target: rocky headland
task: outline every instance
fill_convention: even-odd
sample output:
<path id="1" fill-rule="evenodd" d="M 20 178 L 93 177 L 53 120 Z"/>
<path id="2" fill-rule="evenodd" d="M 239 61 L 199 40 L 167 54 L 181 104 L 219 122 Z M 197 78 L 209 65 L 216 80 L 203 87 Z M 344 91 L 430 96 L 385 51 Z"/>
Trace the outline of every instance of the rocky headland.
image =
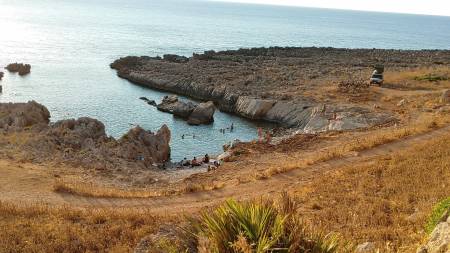
<path id="1" fill-rule="evenodd" d="M 162 58 L 145 56 L 139 57 L 130 56 L 116 60 L 110 67 L 117 70 L 119 76 L 137 84 L 186 96 L 205 101 L 212 101 L 220 110 L 234 113 L 246 118 L 278 123 L 285 127 L 296 128 L 308 133 L 319 132 L 330 130 L 349 130 L 386 124 L 396 119 L 388 112 L 374 111 L 370 105 L 354 104 L 347 101 L 322 101 L 317 94 L 325 92 L 323 86 L 354 78 L 368 78 L 375 65 L 382 64 L 388 69 L 392 71 L 423 66 L 450 64 L 450 50 L 424 50 L 420 51 L 369 49 L 303 48 L 262 48 L 244 49 L 216 52 L 210 51 L 190 57 L 166 55 Z"/>
<path id="2" fill-rule="evenodd" d="M 158 164 L 166 162 L 170 159 L 170 131 L 165 124 L 155 133 L 145 130 L 138 126 L 131 129 L 118 140 L 106 135 L 104 124 L 98 120 L 86 117 L 75 119 L 62 120 L 54 123 L 50 123 L 50 114 L 46 107 L 36 102 L 32 101 L 27 103 L 0 103 L 0 133 L 3 137 L 1 141 L 0 155 L 8 157 L 22 156 L 23 159 L 35 162 L 57 162 L 66 163 L 71 165 L 97 169 L 135 167 L 142 168 L 154 168 Z"/>

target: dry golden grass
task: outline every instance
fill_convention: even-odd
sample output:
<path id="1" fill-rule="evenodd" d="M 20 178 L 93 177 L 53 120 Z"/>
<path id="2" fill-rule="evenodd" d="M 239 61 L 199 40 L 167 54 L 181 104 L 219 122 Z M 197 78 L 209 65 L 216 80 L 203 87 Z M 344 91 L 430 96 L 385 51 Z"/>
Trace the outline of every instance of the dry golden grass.
<path id="1" fill-rule="evenodd" d="M 436 67 L 429 67 L 425 68 L 423 67 L 409 70 L 386 72 L 385 75 L 385 86 L 392 86 L 392 88 L 407 89 L 414 89 L 433 90 L 445 88 L 450 88 L 450 68 L 447 66 L 438 66 Z"/>
<path id="2" fill-rule="evenodd" d="M 51 208 L 43 205 L 21 206 L 0 202 L 0 252 L 122 252 L 131 252 L 136 245 L 143 237 L 156 232 L 161 222 L 170 221 L 169 217 L 155 217 L 146 210 L 132 209 L 111 210 L 101 209 L 94 209 L 84 210 L 65 207 L 57 208 Z"/>
<path id="3" fill-rule="evenodd" d="M 342 142 L 315 153 L 314 156 L 293 163 L 280 161 L 279 166 L 267 168 L 263 172 L 259 172 L 254 175 L 256 180 L 263 180 L 275 175 L 295 169 L 301 169 L 318 163 L 327 161 L 352 155 L 358 152 L 372 148 L 411 136 L 425 133 L 448 124 L 449 118 L 443 116 L 427 115 L 417 119 L 418 123 L 401 127 L 394 127 L 369 131 L 365 134 L 346 142 Z"/>
<path id="4" fill-rule="evenodd" d="M 226 185 L 221 182 L 216 182 L 205 184 L 187 184 L 183 187 L 179 189 L 167 190 L 152 191 L 146 190 L 137 190 L 123 189 L 108 187 L 104 187 L 97 185 L 93 184 L 81 183 L 70 183 L 66 181 L 62 180 L 56 180 L 53 186 L 53 191 L 57 193 L 65 194 L 69 194 L 87 197 L 102 198 L 148 198 L 162 196 L 170 196 L 179 195 L 187 193 L 202 191 L 214 190 L 222 188 Z"/>
<path id="5" fill-rule="evenodd" d="M 115 188 L 109 188 L 96 185 L 92 184 L 80 183 L 70 183 L 63 180 L 56 180 L 53 186 L 53 191 L 58 193 L 78 195 L 78 196 L 104 198 L 147 198 L 159 196 L 168 195 L 161 192 L 154 192 L 142 190 L 126 190 Z"/>
<path id="6" fill-rule="evenodd" d="M 426 238 L 425 225 L 434 205 L 450 195 L 450 133 L 446 136 L 413 146 L 403 151 L 398 151 L 365 163 L 347 166 L 336 171 L 328 173 L 317 178 L 307 186 L 296 190 L 303 207 L 303 217 L 313 225 L 321 227 L 326 231 L 334 231 L 360 243 L 368 241 L 375 242 L 382 252 L 414 252 L 419 244 Z"/>

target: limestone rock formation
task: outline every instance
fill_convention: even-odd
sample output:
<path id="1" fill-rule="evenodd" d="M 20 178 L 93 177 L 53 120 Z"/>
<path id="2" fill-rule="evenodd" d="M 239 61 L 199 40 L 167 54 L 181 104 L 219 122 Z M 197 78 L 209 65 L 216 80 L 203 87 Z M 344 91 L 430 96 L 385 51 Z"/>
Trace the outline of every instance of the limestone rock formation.
<path id="1" fill-rule="evenodd" d="M 49 122 L 50 114 L 46 107 L 34 101 L 32 101 L 25 103 L 0 103 L 0 129 L 9 130 L 18 130 L 22 129 L 26 127 L 38 126 L 42 127 L 47 125 Z"/>
<path id="2" fill-rule="evenodd" d="M 431 234 L 428 242 L 417 250 L 417 253 L 446 253 L 450 252 L 450 210 L 449 209 L 445 215 L 442 218 L 440 223 L 436 227 Z"/>
<path id="3" fill-rule="evenodd" d="M 237 101 L 236 104 L 236 112 L 241 115 L 248 118 L 253 119 L 262 119 L 267 113 L 274 105 L 277 102 L 274 100 L 268 100 L 246 97 L 248 96 L 240 96 Z"/>
<path id="4" fill-rule="evenodd" d="M 188 119 L 188 124 L 194 125 L 207 124 L 212 123 L 214 120 L 215 106 L 213 102 L 209 101 L 210 102 L 202 103 L 198 104 L 190 115 Z"/>
<path id="5" fill-rule="evenodd" d="M 138 126 L 132 129 L 126 134 L 118 140 L 118 147 L 117 154 L 122 157 L 129 160 L 141 161 L 146 164 L 161 163 L 168 161 L 170 158 L 170 148 L 169 144 L 171 136 L 169 128 L 164 124 L 157 132 L 156 134 L 145 130 Z"/>
<path id="6" fill-rule="evenodd" d="M 8 64 L 6 68 L 9 72 L 16 73 L 17 71 L 19 75 L 24 75 L 29 74 L 31 70 L 31 66 L 30 64 L 16 63 L 10 63 L 12 64 Z"/>
<path id="7" fill-rule="evenodd" d="M 77 119 L 71 119 L 58 121 L 50 126 L 48 131 L 45 133 L 58 143 L 65 148 L 77 149 L 88 149 L 93 147 L 97 144 L 107 139 L 107 136 L 105 132 L 105 127 L 103 123 L 95 119 L 85 117 Z"/>
<path id="8" fill-rule="evenodd" d="M 85 117 L 77 119 L 62 120 L 49 124 L 50 114 L 44 106 L 33 101 L 26 103 L 0 103 L 0 130 L 7 134 L 13 131 L 22 132 L 33 131 L 33 138 L 24 138 L 22 142 L 13 147 L 25 153 L 27 158 L 37 162 L 48 161 L 69 163 L 74 166 L 79 166 L 91 168 L 111 168 L 136 167 L 153 168 L 155 164 L 164 163 L 170 159 L 170 130 L 164 125 L 155 133 L 136 127 L 132 129 L 119 140 L 107 136 L 104 124 L 98 120 Z"/>
<path id="9" fill-rule="evenodd" d="M 276 47 L 233 50 L 218 52 L 210 51 L 192 56 L 187 62 L 179 63 L 169 57 L 165 60 L 149 57 L 127 57 L 116 60 L 110 67 L 116 69 L 119 76 L 137 84 L 186 96 L 204 101 L 212 101 L 218 109 L 252 119 L 262 120 L 279 124 L 285 127 L 294 128 L 307 132 L 317 132 L 331 130 L 349 130 L 382 125 L 394 120 L 392 116 L 362 105 L 354 105 L 343 102 L 336 104 L 326 102 L 326 110 L 322 112 L 323 102 L 303 92 L 308 88 L 317 88 L 324 82 L 328 82 L 329 73 L 340 70 L 352 73 L 361 72 L 349 70 L 365 68 L 370 69 L 379 62 L 376 58 L 389 58 L 389 69 L 400 68 L 418 63 L 435 64 L 429 60 L 431 56 L 444 60 L 450 55 L 447 51 L 434 52 L 425 50 L 420 51 L 364 50 L 337 49 L 331 48 L 283 48 Z M 308 81 L 316 84 L 304 85 Z M 364 66 L 354 64 L 360 61 Z M 169 107 L 168 111 L 175 111 Z M 311 79 L 311 75 L 317 76 Z"/>
<path id="10" fill-rule="evenodd" d="M 376 249 L 374 243 L 370 242 L 366 242 L 358 245 L 357 246 L 355 250 L 355 253 L 370 253 L 375 252 Z"/>
<path id="11" fill-rule="evenodd" d="M 184 118 L 188 118 L 196 106 L 191 102 L 186 102 L 180 101 L 176 95 L 173 95 L 169 96 L 165 96 L 160 104 L 157 105 L 157 109 L 161 111 L 170 113 L 175 115 L 176 116 Z"/>

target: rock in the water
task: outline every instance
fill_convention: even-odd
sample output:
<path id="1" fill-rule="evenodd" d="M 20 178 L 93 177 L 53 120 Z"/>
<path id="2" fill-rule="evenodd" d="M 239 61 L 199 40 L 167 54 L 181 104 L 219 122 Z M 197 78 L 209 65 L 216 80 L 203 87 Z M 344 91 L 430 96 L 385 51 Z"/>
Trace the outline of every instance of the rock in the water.
<path id="1" fill-rule="evenodd" d="M 209 124 L 213 122 L 214 120 L 215 106 L 213 102 L 209 101 L 210 102 L 202 103 L 198 104 L 189 117 L 188 122 L 188 124 L 195 125 L 205 124 Z"/>
<path id="2" fill-rule="evenodd" d="M 118 140 L 119 146 L 117 155 L 126 159 L 134 161 L 141 161 L 148 165 L 155 163 L 162 163 L 168 161 L 170 158 L 170 148 L 169 144 L 171 136 L 169 128 L 164 124 L 156 134 L 155 134 L 150 131 L 147 131 L 138 126 L 132 129 L 126 134 Z"/>
<path id="3" fill-rule="evenodd" d="M 364 242 L 366 243 L 359 244 L 356 248 L 355 253 L 370 253 L 375 252 L 375 245 L 371 242 Z"/>
<path id="4" fill-rule="evenodd" d="M 188 118 L 196 107 L 196 105 L 191 102 L 183 102 L 179 101 L 177 102 L 176 102 L 174 107 L 172 113 L 176 116 L 184 118 Z"/>
<path id="5" fill-rule="evenodd" d="M 18 72 L 20 76 L 21 75 L 24 75 L 29 74 L 31 70 L 31 66 L 30 64 L 16 63 L 12 63 L 7 65 L 6 69 L 11 72 L 14 73 Z"/>
<path id="6" fill-rule="evenodd" d="M 450 89 L 446 90 L 445 90 L 442 95 L 441 98 L 441 103 L 446 103 L 450 104 Z"/>
<path id="7" fill-rule="evenodd" d="M 33 126 L 38 125 L 43 126 L 47 126 L 49 122 L 50 114 L 46 107 L 34 101 L 31 101 L 26 103 L 0 103 L 0 129 L 10 130 L 9 129 L 19 130 L 24 128 Z"/>
<path id="8" fill-rule="evenodd" d="M 4 73 L 2 72 L 0 72 L 0 82 L 4 76 Z"/>
<path id="9" fill-rule="evenodd" d="M 191 102 L 187 102 L 179 101 L 177 96 L 175 95 L 170 95 L 172 96 L 167 96 L 163 98 L 162 102 L 158 105 L 157 104 L 157 109 L 161 111 L 170 113 L 175 115 L 176 116 L 184 118 L 188 118 L 191 114 L 196 106 Z"/>
<path id="10" fill-rule="evenodd" d="M 140 97 L 139 99 L 143 100 L 144 101 L 148 104 L 154 106 L 156 106 L 157 105 L 155 101 L 153 100 L 151 100 L 145 97 Z"/>

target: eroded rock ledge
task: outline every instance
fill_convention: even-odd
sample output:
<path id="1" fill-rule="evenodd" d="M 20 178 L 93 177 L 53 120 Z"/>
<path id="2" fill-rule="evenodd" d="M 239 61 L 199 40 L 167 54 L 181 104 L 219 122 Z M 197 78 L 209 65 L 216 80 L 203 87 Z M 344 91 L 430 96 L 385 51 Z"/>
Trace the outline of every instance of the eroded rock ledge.
<path id="1" fill-rule="evenodd" d="M 0 103 L 0 133 L 7 137 L 1 139 L 3 149 L 0 149 L 0 154 L 9 150 L 12 154 L 22 153 L 28 159 L 35 161 L 54 161 L 67 162 L 73 165 L 79 165 L 85 167 L 101 168 L 126 166 L 131 167 L 135 166 L 147 168 L 151 168 L 156 163 L 162 163 L 170 160 L 170 131 L 165 124 L 155 133 L 145 130 L 138 126 L 133 128 L 118 140 L 107 136 L 105 132 L 105 127 L 103 123 L 95 119 L 85 117 L 77 119 L 62 120 L 50 124 L 50 114 L 46 107 L 34 101 L 26 103 Z M 8 136 L 18 136 L 19 142 L 8 141 Z"/>
<path id="2" fill-rule="evenodd" d="M 424 50 L 420 51 L 360 49 L 310 48 L 256 48 L 254 49 L 243 49 L 219 52 L 208 51 L 203 54 L 195 54 L 189 58 L 171 55 L 163 57 L 138 57 L 130 56 L 116 60 L 110 67 L 117 70 L 118 75 L 134 83 L 206 101 L 213 101 L 220 110 L 234 113 L 247 118 L 269 121 L 288 127 L 298 128 L 306 132 L 317 132 L 329 130 L 341 130 L 362 128 L 389 123 L 395 119 L 388 113 L 374 112 L 369 105 L 365 106 L 343 103 L 338 104 L 325 102 L 306 94 L 312 90 L 320 90 L 322 83 L 331 82 L 336 76 L 369 74 L 372 66 L 381 63 L 391 70 L 414 67 L 450 63 L 450 50 Z"/>

